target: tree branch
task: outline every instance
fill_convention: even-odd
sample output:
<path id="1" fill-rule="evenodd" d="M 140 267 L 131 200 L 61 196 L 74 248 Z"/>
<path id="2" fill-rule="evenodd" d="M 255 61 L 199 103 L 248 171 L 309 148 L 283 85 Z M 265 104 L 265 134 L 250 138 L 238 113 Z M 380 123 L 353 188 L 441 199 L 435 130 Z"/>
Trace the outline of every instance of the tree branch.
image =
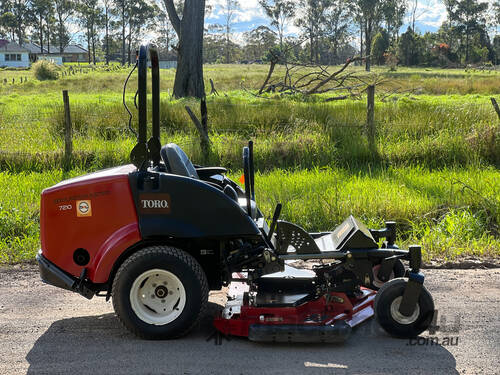
<path id="1" fill-rule="evenodd" d="M 180 35 L 181 21 L 175 8 L 175 6 L 173 0 L 164 0 L 164 4 L 167 11 L 168 16 L 173 27 L 178 37 L 180 38 Z"/>
<path id="2" fill-rule="evenodd" d="M 307 94 L 312 94 L 316 92 L 323 86 L 329 82 L 346 69 L 351 63 L 357 61 L 365 59 L 362 57 L 356 57 L 354 58 L 348 59 L 341 69 L 337 71 L 330 75 L 330 76 L 319 83 L 313 88 L 308 91 Z"/>
<path id="3" fill-rule="evenodd" d="M 271 77 L 275 67 L 276 63 L 274 59 L 270 61 L 270 67 L 267 75 L 266 78 L 259 91 L 258 94 L 261 95 L 270 78 Z"/>

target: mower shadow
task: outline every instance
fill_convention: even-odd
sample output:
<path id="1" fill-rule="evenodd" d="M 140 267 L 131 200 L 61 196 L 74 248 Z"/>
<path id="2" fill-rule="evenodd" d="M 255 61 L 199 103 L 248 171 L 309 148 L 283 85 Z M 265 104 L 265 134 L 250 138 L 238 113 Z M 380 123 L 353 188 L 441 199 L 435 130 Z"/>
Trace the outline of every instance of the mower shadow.
<path id="1" fill-rule="evenodd" d="M 393 339 L 384 334 L 373 320 L 354 330 L 349 340 L 342 345 L 322 344 L 264 344 L 254 343 L 242 338 L 226 338 L 215 335 L 211 322 L 213 314 L 220 306 L 210 302 L 209 311 L 200 324 L 187 336 L 181 339 L 165 341 L 147 341 L 138 339 L 123 328 L 114 314 L 108 314 L 65 319 L 54 322 L 36 342 L 25 358 L 29 364 L 28 374 L 51 373 L 77 374 L 82 373 L 142 374 L 147 373 L 192 374 L 234 374 L 255 373 L 292 374 L 315 373 L 326 374 L 337 373 L 457 373 L 455 358 L 446 348 L 438 345 L 426 346 L 409 345 L 409 341 Z"/>

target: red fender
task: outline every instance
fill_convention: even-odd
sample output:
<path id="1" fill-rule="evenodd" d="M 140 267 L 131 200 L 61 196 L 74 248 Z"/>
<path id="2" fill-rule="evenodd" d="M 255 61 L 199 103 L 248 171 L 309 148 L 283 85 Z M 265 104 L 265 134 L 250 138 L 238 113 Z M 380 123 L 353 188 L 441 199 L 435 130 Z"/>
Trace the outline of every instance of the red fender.
<path id="1" fill-rule="evenodd" d="M 98 251 L 91 266 L 89 268 L 89 278 L 95 283 L 103 283 L 107 282 L 112 268 L 119 256 L 127 249 L 141 240 L 138 224 L 136 223 L 130 223 L 113 233 L 103 244 Z"/>

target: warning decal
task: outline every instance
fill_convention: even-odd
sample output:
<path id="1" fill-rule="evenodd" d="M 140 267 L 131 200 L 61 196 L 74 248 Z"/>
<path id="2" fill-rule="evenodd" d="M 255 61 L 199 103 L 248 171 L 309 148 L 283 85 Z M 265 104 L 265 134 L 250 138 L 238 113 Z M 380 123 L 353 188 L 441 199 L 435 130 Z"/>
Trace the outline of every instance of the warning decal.
<path id="1" fill-rule="evenodd" d="M 76 201 L 76 205 L 77 217 L 88 217 L 92 216 L 91 201 L 92 200 L 78 200 L 80 201 Z"/>

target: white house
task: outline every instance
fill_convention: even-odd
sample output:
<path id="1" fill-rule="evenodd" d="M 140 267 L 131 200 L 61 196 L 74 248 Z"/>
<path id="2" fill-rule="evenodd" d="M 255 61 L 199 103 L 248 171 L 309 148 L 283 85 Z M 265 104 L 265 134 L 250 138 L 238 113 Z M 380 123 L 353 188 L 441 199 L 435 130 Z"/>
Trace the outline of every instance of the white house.
<path id="1" fill-rule="evenodd" d="M 61 55 L 59 46 L 51 45 L 48 50 L 45 46 L 42 48 L 37 44 L 32 42 L 28 42 L 23 45 L 23 47 L 28 49 L 30 54 L 30 61 L 33 62 L 37 61 L 38 59 L 51 60 L 57 65 L 61 65 L 65 62 L 88 62 L 88 51 L 82 47 L 78 45 L 69 45 L 65 47 Z"/>
<path id="2" fill-rule="evenodd" d="M 30 66 L 29 54 L 29 50 L 21 46 L 15 42 L 10 42 L 4 39 L 0 39 L 0 67 L 13 67 L 26 68 Z"/>
<path id="3" fill-rule="evenodd" d="M 175 60 L 159 60 L 159 69 L 169 69 L 173 68 L 176 69 L 177 67 L 177 61 Z M 151 63 L 148 59 L 148 67 L 151 67 Z"/>

